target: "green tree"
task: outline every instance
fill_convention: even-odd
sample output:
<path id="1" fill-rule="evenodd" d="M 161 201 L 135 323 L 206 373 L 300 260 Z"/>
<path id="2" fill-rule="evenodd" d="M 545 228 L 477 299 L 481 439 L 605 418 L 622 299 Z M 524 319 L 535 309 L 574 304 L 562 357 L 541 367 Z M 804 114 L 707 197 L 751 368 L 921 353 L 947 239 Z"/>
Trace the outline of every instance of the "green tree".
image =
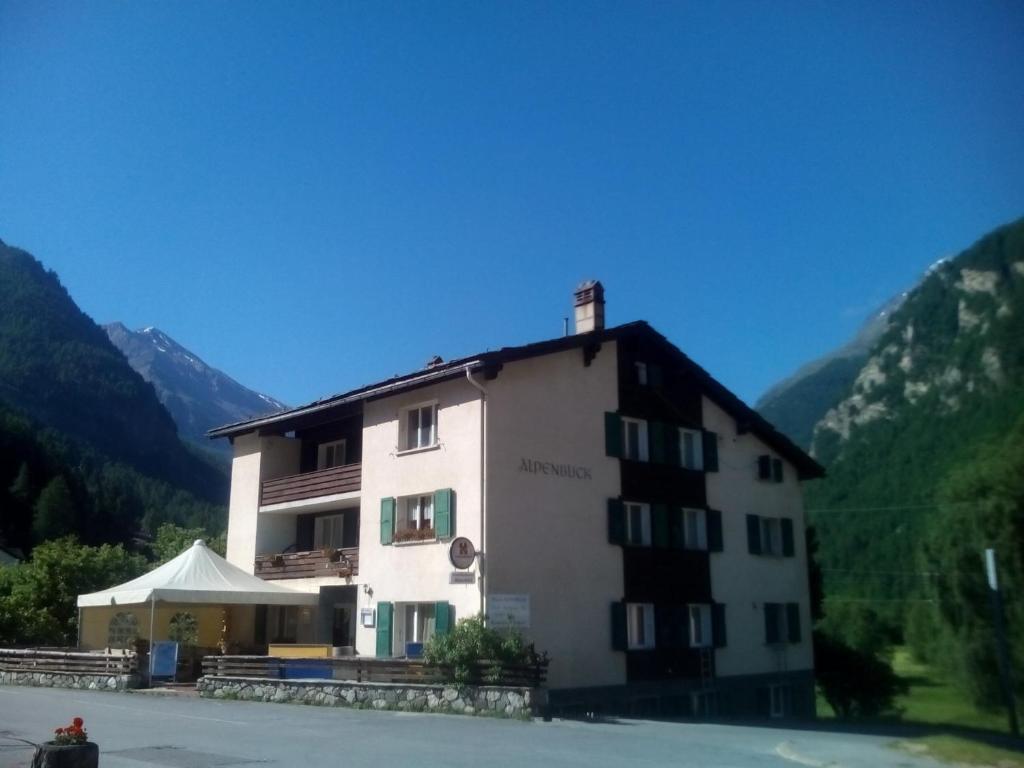
<path id="1" fill-rule="evenodd" d="M 27 463 L 23 461 L 15 478 L 9 489 L 9 493 L 12 499 L 26 507 L 31 505 L 34 491 L 32 486 L 29 467 Z"/>
<path id="2" fill-rule="evenodd" d="M 813 635 L 815 662 L 815 675 L 823 695 L 838 717 L 845 718 L 874 716 L 892 709 L 895 696 L 908 690 L 906 683 L 896 675 L 888 661 L 868 652 L 856 649 L 818 629 Z"/>
<path id="3" fill-rule="evenodd" d="M 459 620 L 451 631 L 442 635 L 434 634 L 424 647 L 424 660 L 429 664 L 437 665 L 449 671 L 453 681 L 460 684 L 473 681 L 478 672 L 480 662 L 489 662 L 482 676 L 485 682 L 497 683 L 501 681 L 503 666 L 508 665 L 524 665 L 541 663 L 547 658 L 547 654 L 538 654 L 533 645 L 526 643 L 519 631 L 502 632 L 486 627 L 481 615 Z"/>
<path id="4" fill-rule="evenodd" d="M 76 527 L 77 509 L 67 482 L 63 475 L 57 475 L 45 486 L 37 499 L 34 510 L 33 529 L 35 540 L 39 542 L 60 537 L 74 531 Z"/>
<path id="5" fill-rule="evenodd" d="M 152 548 L 158 563 L 162 564 L 174 558 L 193 545 L 195 541 L 200 539 L 204 540 L 209 548 L 221 556 L 225 556 L 226 540 L 226 534 L 222 533 L 216 536 L 211 536 L 205 529 L 200 527 L 186 528 L 169 523 L 163 523 L 158 529 Z"/>
<path id="6" fill-rule="evenodd" d="M 127 552 L 121 545 L 92 547 L 81 544 L 71 536 L 41 544 L 35 548 L 29 562 L 0 570 L 0 645 L 74 645 L 77 637 L 77 595 L 101 590 L 138 576 L 146 570 L 148 564 L 141 556 Z"/>

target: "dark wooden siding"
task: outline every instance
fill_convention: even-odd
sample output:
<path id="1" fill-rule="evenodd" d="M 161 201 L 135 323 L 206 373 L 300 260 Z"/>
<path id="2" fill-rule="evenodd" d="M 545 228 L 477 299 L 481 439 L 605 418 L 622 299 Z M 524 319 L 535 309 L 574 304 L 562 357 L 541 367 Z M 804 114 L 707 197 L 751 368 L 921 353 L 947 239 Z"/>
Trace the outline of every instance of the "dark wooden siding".
<path id="1" fill-rule="evenodd" d="M 358 575 L 359 547 L 351 547 L 338 550 L 332 555 L 321 550 L 278 554 L 257 555 L 255 559 L 255 575 L 264 579 L 282 579 L 350 575 Z"/>
<path id="2" fill-rule="evenodd" d="M 624 599 L 630 603 L 711 603 L 711 592 L 709 556 L 707 552 L 639 547 L 624 547 Z"/>
<path id="3" fill-rule="evenodd" d="M 621 467 L 622 494 L 624 499 L 681 506 L 702 507 L 706 505 L 706 486 L 704 473 L 672 466 L 633 461 L 622 460 Z"/>
<path id="4" fill-rule="evenodd" d="M 355 463 L 323 470 L 313 471 L 272 480 L 264 481 L 261 486 L 261 505 L 266 505 L 359 491 L 361 487 L 361 464 Z"/>
<path id="5" fill-rule="evenodd" d="M 303 442 L 300 463 L 300 472 L 310 472 L 317 469 L 318 445 L 343 439 L 346 440 L 346 463 L 361 463 L 362 423 L 362 416 L 360 414 L 335 421 L 310 427 L 296 431 L 295 436 Z"/>

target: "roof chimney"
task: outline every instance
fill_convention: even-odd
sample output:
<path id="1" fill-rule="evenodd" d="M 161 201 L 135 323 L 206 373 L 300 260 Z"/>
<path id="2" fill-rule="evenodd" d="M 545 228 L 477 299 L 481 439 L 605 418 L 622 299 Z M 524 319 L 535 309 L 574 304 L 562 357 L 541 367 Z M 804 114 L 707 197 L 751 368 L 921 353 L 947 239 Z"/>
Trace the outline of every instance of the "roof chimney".
<path id="1" fill-rule="evenodd" d="M 575 288 L 575 333 L 579 334 L 597 330 L 603 330 L 605 326 L 605 319 L 604 312 L 605 306 L 603 285 L 598 281 L 588 279 Z"/>

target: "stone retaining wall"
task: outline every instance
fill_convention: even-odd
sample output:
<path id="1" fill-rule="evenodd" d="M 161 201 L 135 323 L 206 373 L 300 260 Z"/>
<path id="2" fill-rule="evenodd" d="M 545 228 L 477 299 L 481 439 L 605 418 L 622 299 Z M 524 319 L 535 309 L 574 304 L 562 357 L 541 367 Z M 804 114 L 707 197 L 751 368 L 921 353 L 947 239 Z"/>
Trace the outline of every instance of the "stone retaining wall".
<path id="1" fill-rule="evenodd" d="M 141 687 L 141 678 L 138 674 L 124 675 L 110 675 L 56 672 L 4 671 L 0 673 L 0 685 L 12 685 L 97 690 L 122 691 Z"/>
<path id="2" fill-rule="evenodd" d="M 452 713 L 522 719 L 531 718 L 533 708 L 538 703 L 538 692 L 530 689 L 492 686 L 468 686 L 374 683 L 362 683 L 316 679 L 294 680 L 274 680 L 262 678 L 205 676 L 199 679 L 196 687 L 202 697 L 371 709 Z"/>

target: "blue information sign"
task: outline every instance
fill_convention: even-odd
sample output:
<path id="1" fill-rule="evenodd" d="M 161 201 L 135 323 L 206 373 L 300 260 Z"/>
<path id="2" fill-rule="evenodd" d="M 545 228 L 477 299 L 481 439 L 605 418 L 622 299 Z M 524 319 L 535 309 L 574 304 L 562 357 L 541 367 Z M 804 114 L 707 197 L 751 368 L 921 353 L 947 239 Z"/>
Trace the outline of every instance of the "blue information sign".
<path id="1" fill-rule="evenodd" d="M 178 643 L 171 641 L 158 641 L 153 643 L 151 651 L 152 655 L 151 678 L 164 677 L 175 678 L 178 654 Z"/>

